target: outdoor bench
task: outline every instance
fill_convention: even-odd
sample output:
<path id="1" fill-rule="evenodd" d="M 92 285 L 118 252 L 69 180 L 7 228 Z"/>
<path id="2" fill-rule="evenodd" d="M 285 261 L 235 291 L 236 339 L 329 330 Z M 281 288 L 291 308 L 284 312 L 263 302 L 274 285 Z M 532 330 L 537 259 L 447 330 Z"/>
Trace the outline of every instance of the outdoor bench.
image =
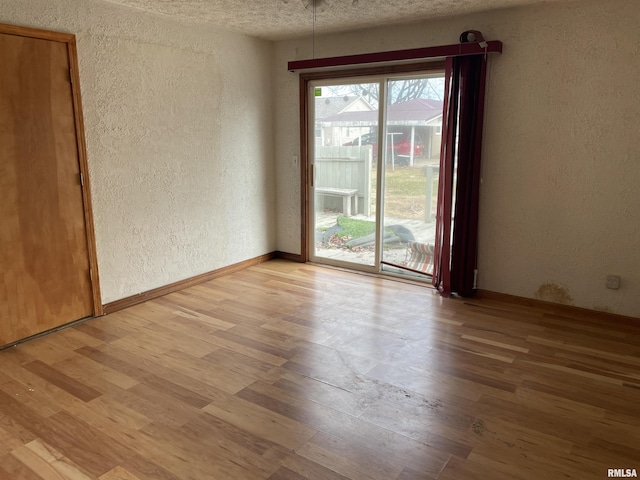
<path id="1" fill-rule="evenodd" d="M 316 187 L 315 191 L 317 195 L 327 196 L 334 197 L 341 197 L 343 200 L 343 214 L 348 217 L 351 216 L 351 198 L 355 199 L 354 200 L 354 205 L 355 213 L 358 214 L 358 190 L 356 189 L 333 188 L 325 187 Z"/>

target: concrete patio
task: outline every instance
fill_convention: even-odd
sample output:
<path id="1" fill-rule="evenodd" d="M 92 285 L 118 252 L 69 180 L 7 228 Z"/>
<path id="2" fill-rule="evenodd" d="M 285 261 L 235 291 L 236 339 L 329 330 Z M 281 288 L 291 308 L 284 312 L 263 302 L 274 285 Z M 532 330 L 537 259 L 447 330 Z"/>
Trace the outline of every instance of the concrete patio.
<path id="1" fill-rule="evenodd" d="M 316 256 L 329 259 L 367 265 L 375 265 L 375 250 L 373 246 L 366 246 L 350 248 L 346 246 L 323 244 L 322 238 L 316 237 Z M 422 220 L 416 220 L 385 218 L 385 226 L 399 225 L 409 230 L 417 242 L 433 244 L 435 237 L 435 222 L 428 223 Z M 400 265 L 407 259 L 407 248 L 406 243 L 397 242 L 385 245 L 383 253 L 383 261 Z M 337 224 L 337 217 L 342 213 L 326 211 L 324 212 L 316 212 L 316 232 L 330 228 Z M 367 216 L 359 214 L 349 218 L 372 222 L 375 222 L 375 216 Z"/>

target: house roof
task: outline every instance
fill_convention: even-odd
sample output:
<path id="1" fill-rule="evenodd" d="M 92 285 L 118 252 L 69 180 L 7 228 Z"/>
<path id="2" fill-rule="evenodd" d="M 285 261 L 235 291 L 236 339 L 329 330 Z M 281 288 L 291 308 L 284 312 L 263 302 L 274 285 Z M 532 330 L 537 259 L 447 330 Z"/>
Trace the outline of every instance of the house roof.
<path id="1" fill-rule="evenodd" d="M 387 122 L 391 124 L 414 125 L 427 125 L 442 117 L 443 109 L 443 102 L 438 100 L 424 99 L 414 99 L 390 105 L 387 110 Z M 363 125 L 370 125 L 378 123 L 378 110 L 372 110 L 370 111 L 348 111 L 325 117 L 316 117 L 324 125 L 342 126 Z"/>
<path id="2" fill-rule="evenodd" d="M 344 95 L 346 96 L 326 97 L 315 97 L 315 115 L 317 119 L 322 119 L 340 114 L 344 112 L 345 113 L 351 108 L 355 108 L 357 104 L 361 104 L 357 107 L 369 110 L 374 109 L 365 100 L 358 96 L 352 96 Z"/>
<path id="3" fill-rule="evenodd" d="M 387 110 L 387 121 L 403 120 L 428 122 L 442 115 L 443 111 L 443 102 L 438 100 L 424 99 L 420 98 L 390 105 Z"/>

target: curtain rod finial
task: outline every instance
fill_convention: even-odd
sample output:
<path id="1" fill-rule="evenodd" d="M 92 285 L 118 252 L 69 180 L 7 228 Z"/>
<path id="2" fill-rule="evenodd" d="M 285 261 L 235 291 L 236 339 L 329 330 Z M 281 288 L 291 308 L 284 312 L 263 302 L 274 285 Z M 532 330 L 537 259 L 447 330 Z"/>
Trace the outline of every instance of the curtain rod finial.
<path id="1" fill-rule="evenodd" d="M 482 32 L 475 30 L 464 31 L 460 36 L 460 43 L 478 43 L 481 48 L 486 48 L 488 45 L 484 38 Z"/>

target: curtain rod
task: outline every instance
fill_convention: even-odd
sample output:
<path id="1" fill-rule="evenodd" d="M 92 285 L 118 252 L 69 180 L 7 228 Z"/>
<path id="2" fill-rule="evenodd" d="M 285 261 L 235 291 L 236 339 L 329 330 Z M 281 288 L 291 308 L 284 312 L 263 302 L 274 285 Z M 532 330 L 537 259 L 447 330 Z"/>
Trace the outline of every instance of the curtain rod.
<path id="1" fill-rule="evenodd" d="M 433 59 L 457 56 L 474 55 L 502 52 L 502 41 L 488 41 L 483 42 L 462 43 L 458 44 L 391 51 L 314 59 L 292 61 L 288 63 L 288 71 L 293 72 L 302 70 L 371 64 L 386 62 L 404 62 L 412 60 Z M 486 47 L 481 46 L 481 43 L 486 44 Z"/>

